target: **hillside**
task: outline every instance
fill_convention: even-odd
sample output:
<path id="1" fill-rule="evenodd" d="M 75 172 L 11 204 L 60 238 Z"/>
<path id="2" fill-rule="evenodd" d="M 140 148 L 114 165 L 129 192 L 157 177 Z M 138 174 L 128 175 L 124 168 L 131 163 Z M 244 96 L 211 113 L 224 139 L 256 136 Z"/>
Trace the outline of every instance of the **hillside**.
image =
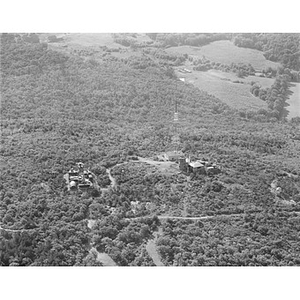
<path id="1" fill-rule="evenodd" d="M 261 70 L 268 67 L 276 68 L 280 65 L 278 63 L 267 60 L 263 55 L 261 51 L 255 49 L 241 48 L 234 45 L 232 41 L 226 40 L 221 40 L 210 43 L 201 47 L 184 46 L 174 47 L 167 48 L 167 52 L 174 53 L 178 53 L 182 54 L 186 53 L 189 55 L 201 58 L 203 56 L 212 61 L 213 61 L 225 64 L 238 63 L 243 63 L 247 64 L 250 62 L 253 67 L 258 70 Z"/>
<path id="2" fill-rule="evenodd" d="M 234 44 L 239 47 L 254 49 L 262 51 L 265 58 L 274 62 L 280 62 L 283 68 L 287 68 L 291 70 L 298 71 L 300 70 L 300 55 L 299 51 L 300 41 L 300 37 L 299 33 L 245 33 L 241 34 L 235 34 L 233 40 Z"/>
<path id="3" fill-rule="evenodd" d="M 253 96 L 250 91 L 251 84 L 250 84 L 253 79 L 257 81 L 258 77 L 250 76 L 245 79 L 241 79 L 231 73 L 226 73 L 221 71 L 215 70 L 210 70 L 205 72 L 203 71 L 194 71 L 190 74 L 186 74 L 184 77 L 186 82 L 192 84 L 202 90 L 206 91 L 210 94 L 215 96 L 229 106 L 235 109 L 242 110 L 253 111 L 257 111 L 260 109 L 267 109 L 267 104 L 259 99 Z M 269 80 L 271 82 L 270 86 L 273 82 L 273 79 L 263 78 Z M 264 86 L 268 85 L 264 81 Z M 178 72 L 179 77 L 182 75 Z"/>
<path id="4" fill-rule="evenodd" d="M 164 231 L 157 239 L 157 248 L 165 265 L 240 265 L 241 259 L 245 265 L 300 265 L 300 256 L 296 246 L 300 239 L 294 232 L 299 229 L 300 193 L 300 141 L 290 138 L 300 130 L 298 122 L 281 122 L 260 118 L 258 113 L 242 113 L 192 85 L 181 82 L 173 73 L 169 59 L 136 54 L 136 49 L 127 48 L 128 58 L 118 58 L 81 45 L 77 53 L 71 46 L 55 48 L 52 44 L 27 42 L 16 36 L 2 34 L 1 39 L 1 89 L 2 101 L 1 120 L 2 136 L 1 140 L 0 229 L 0 265 L 41 266 L 99 265 L 97 257 L 90 252 L 92 246 L 100 253 L 106 253 L 117 265 L 132 266 L 145 266 L 154 265 L 146 250 L 147 242 L 153 239 L 161 225 Z M 172 121 L 175 99 L 179 104 L 181 149 L 189 156 L 216 161 L 222 168 L 222 173 L 215 176 L 190 176 L 189 183 L 183 174 L 164 172 L 144 162 L 132 162 L 130 157 L 150 158 L 171 148 L 173 131 Z M 69 193 L 62 176 L 79 161 L 83 161 L 97 176 L 101 191 Z M 270 189 L 271 182 L 278 177 L 288 205 L 276 201 Z M 184 216 L 208 218 L 204 225 L 200 222 L 167 219 Z M 110 189 L 106 173 L 108 168 L 118 185 Z M 194 244 L 188 242 L 187 235 L 192 234 Z M 89 220 L 95 220 L 93 228 L 87 226 Z M 245 233 L 252 240 L 248 244 L 244 239 Z M 285 178 L 282 172 L 296 175 Z M 277 248 L 275 252 L 270 251 L 276 241 Z M 223 249 L 215 248 L 221 240 Z M 184 254 L 181 261 L 178 253 Z M 256 249 L 251 252 L 254 242 Z M 288 250 L 286 244 L 292 245 Z"/>
<path id="5" fill-rule="evenodd" d="M 168 47 L 165 51 L 171 55 L 182 55 L 188 58 L 183 64 L 187 69 L 192 70 L 193 75 L 190 72 L 184 75 L 178 73 L 178 76 L 190 83 L 217 97 L 229 106 L 242 110 L 251 111 L 259 111 L 267 109 L 269 117 L 273 117 L 280 119 L 286 118 L 290 120 L 300 116 L 300 112 L 297 108 L 299 103 L 299 95 L 295 86 L 300 80 L 298 68 L 298 63 L 297 56 L 299 52 L 299 36 L 296 34 L 280 34 L 260 35 L 250 34 L 252 41 L 247 34 L 237 35 L 233 34 L 232 40 L 225 39 L 211 42 L 197 47 L 188 45 L 184 45 L 173 47 Z M 182 73 L 182 67 L 178 66 L 178 71 Z M 274 46 L 276 50 L 272 50 L 270 45 Z M 283 83 L 284 87 L 278 88 Z M 261 89 L 260 93 L 257 88 Z M 258 90 L 253 93 L 254 89 Z M 255 88 L 251 87 L 253 84 Z"/>

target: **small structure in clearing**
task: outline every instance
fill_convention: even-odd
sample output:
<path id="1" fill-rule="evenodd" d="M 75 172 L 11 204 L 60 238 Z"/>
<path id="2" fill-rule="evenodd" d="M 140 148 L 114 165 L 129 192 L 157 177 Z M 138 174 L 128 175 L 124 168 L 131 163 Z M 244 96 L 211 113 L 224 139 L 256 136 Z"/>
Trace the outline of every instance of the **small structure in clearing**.
<path id="1" fill-rule="evenodd" d="M 216 164 L 212 164 L 207 161 L 200 160 L 192 161 L 188 158 L 180 158 L 179 161 L 179 166 L 180 170 L 184 173 L 190 174 L 193 173 L 211 175 L 217 174 L 221 172 L 221 170 Z"/>
<path id="2" fill-rule="evenodd" d="M 78 162 L 80 163 L 77 163 L 77 168 L 72 167 L 67 174 L 64 175 L 67 185 L 69 191 L 73 190 L 78 190 L 78 189 L 82 190 L 86 190 L 92 188 L 96 188 L 98 187 L 97 183 L 95 179 L 95 175 L 89 170 L 84 168 L 84 164 L 82 162 Z"/>

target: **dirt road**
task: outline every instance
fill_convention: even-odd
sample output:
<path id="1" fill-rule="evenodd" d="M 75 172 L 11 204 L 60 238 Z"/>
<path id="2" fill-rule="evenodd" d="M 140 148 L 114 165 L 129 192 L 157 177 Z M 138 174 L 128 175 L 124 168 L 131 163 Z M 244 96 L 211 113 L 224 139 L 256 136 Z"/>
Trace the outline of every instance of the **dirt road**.
<path id="1" fill-rule="evenodd" d="M 111 185 L 110 185 L 112 188 L 116 186 L 117 184 L 116 180 L 111 174 L 111 169 L 106 169 L 106 173 L 107 173 L 111 182 Z"/>
<path id="2" fill-rule="evenodd" d="M 3 228 L 0 224 L 0 230 L 6 231 L 9 232 L 21 232 L 35 230 L 33 229 L 18 229 L 20 230 L 15 229 L 11 229 Z"/>
<path id="3" fill-rule="evenodd" d="M 212 216 L 198 216 L 192 217 L 178 216 L 164 215 L 160 215 L 156 217 L 161 220 L 172 219 L 191 220 L 204 220 L 216 218 L 221 217 L 238 217 L 243 216 L 246 214 L 244 213 L 235 213 L 233 214 L 214 215 Z M 131 218 L 125 218 L 128 220 L 138 220 L 142 218 L 153 217 L 153 215 L 149 215 L 147 216 L 143 216 Z"/>
<path id="4" fill-rule="evenodd" d="M 161 260 L 161 258 L 158 252 L 157 251 L 156 242 L 158 238 L 162 233 L 162 229 L 160 226 L 158 232 L 155 232 L 154 235 L 154 239 L 149 240 L 146 246 L 146 249 L 149 255 L 152 259 L 155 265 L 158 266 L 164 266 L 164 265 Z"/>

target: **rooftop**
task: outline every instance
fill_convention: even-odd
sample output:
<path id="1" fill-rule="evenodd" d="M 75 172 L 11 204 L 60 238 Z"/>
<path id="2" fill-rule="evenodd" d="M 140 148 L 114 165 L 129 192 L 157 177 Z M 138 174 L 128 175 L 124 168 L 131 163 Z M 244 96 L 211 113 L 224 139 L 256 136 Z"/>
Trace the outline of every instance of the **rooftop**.
<path id="1" fill-rule="evenodd" d="M 193 162 L 190 162 L 189 165 L 193 168 L 197 168 L 204 167 L 204 166 L 201 162 L 197 161 Z"/>

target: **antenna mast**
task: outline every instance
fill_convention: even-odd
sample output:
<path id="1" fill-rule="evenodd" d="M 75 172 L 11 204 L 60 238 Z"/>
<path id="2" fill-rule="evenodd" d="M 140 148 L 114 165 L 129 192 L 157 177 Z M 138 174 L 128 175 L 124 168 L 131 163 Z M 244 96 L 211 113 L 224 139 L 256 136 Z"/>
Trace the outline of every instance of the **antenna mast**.
<path id="1" fill-rule="evenodd" d="M 173 123 L 174 125 L 174 134 L 172 140 L 173 143 L 175 148 L 175 151 L 178 151 L 180 140 L 178 127 L 179 123 L 178 108 L 178 104 L 176 99 L 175 101 L 175 107 Z"/>

